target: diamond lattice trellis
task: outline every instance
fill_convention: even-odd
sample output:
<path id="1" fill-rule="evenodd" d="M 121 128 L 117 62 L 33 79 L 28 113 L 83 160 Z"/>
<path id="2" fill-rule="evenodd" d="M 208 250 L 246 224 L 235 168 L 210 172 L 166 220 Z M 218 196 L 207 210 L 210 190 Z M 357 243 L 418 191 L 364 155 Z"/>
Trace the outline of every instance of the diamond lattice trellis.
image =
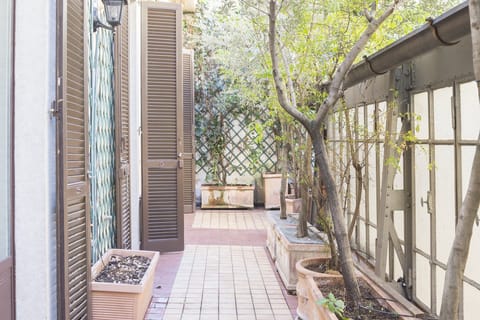
<path id="1" fill-rule="evenodd" d="M 101 28 L 94 34 L 90 33 L 90 44 L 89 49 L 90 65 L 89 80 L 90 88 L 89 92 L 90 112 L 89 130 L 90 142 L 91 202 L 92 246 L 92 262 L 96 261 L 109 249 L 115 246 L 115 154 L 114 145 L 115 141 L 114 130 L 113 70 L 113 39 L 112 32 Z M 100 16 L 104 13 L 99 11 Z"/>
<path id="2" fill-rule="evenodd" d="M 267 172 L 271 172 L 275 170 L 276 161 L 275 142 L 271 131 L 264 132 L 264 140 L 260 143 L 255 142 L 258 135 L 256 131 L 250 129 L 250 125 L 254 120 L 242 115 L 236 117 L 230 116 L 225 119 L 226 134 L 227 144 L 224 155 L 229 164 L 227 171 L 229 176 L 234 174 L 255 176 L 258 173 Z M 208 148 L 201 143 L 200 139 L 197 139 L 196 152 L 197 165 L 196 170 L 197 174 L 201 174 L 207 176 L 211 169 L 209 161 L 204 161 L 208 156 Z"/>

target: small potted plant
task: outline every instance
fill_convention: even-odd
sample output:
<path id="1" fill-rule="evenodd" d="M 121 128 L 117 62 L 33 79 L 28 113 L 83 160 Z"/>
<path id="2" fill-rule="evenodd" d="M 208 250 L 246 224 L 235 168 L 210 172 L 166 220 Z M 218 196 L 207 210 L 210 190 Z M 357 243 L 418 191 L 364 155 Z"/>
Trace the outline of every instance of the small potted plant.
<path id="1" fill-rule="evenodd" d="M 297 290 L 297 297 L 298 301 L 297 314 L 302 320 L 326 320 L 349 319 L 355 315 L 352 305 L 344 302 L 346 298 L 345 289 L 342 275 L 337 271 L 329 269 L 329 259 L 317 257 L 299 260 L 296 265 L 298 277 Z M 415 317 L 424 313 L 391 288 L 382 285 L 362 267 L 356 271 L 359 282 L 362 301 L 355 301 L 363 319 L 406 319 Z"/>

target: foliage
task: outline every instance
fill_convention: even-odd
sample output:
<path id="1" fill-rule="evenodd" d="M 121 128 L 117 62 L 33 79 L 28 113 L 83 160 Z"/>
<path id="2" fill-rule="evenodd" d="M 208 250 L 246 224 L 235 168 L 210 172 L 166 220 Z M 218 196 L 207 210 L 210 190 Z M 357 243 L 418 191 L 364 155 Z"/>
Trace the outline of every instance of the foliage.
<path id="1" fill-rule="evenodd" d="M 326 307 L 328 309 L 338 317 L 339 319 L 346 320 L 349 318 L 345 317 L 344 318 L 345 305 L 344 301 L 335 297 L 333 293 L 330 292 L 327 296 L 316 302 L 319 304 Z"/>
<path id="2" fill-rule="evenodd" d="M 227 180 L 227 173 L 236 169 L 232 164 L 233 155 L 227 153 L 226 148 L 231 139 L 229 123 L 233 120 L 241 121 L 250 131 L 240 147 L 249 155 L 250 171 L 262 170 L 260 159 L 263 153 L 263 138 L 269 134 L 263 129 L 263 123 L 269 120 L 267 108 L 268 101 L 266 87 L 267 82 L 258 80 L 259 76 L 255 70 L 263 70 L 254 63 L 256 60 L 254 54 L 249 55 L 251 62 L 237 57 L 236 52 L 242 53 L 237 47 L 247 42 L 247 38 L 241 38 L 249 35 L 248 26 L 239 14 L 238 10 L 233 1 L 218 2 L 205 0 L 199 1 L 195 17 L 188 18 L 184 27 L 186 34 L 185 47 L 195 48 L 195 108 L 196 112 L 195 123 L 196 146 L 207 151 L 198 153 L 197 166 L 210 168 L 206 179 L 216 183 L 225 184 Z M 238 32 L 239 28 L 245 31 Z"/>

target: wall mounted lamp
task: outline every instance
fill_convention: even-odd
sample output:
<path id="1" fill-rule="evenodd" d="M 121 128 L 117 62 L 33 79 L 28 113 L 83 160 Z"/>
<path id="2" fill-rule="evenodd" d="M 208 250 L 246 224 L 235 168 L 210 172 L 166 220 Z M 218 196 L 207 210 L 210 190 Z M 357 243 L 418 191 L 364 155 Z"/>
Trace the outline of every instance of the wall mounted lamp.
<path id="1" fill-rule="evenodd" d="M 109 25 L 102 23 L 96 13 L 94 15 L 93 30 L 95 33 L 99 27 L 103 28 L 108 29 L 113 31 L 116 26 L 120 25 L 121 21 L 123 5 L 126 0 L 102 0 L 105 10 L 106 19 Z"/>

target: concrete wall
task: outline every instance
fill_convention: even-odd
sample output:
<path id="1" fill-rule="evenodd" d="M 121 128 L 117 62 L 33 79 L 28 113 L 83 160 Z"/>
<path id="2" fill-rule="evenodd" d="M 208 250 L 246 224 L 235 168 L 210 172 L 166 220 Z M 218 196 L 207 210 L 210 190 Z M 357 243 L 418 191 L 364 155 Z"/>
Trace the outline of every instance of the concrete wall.
<path id="1" fill-rule="evenodd" d="M 49 118 L 49 107 L 55 96 L 55 0 L 24 0 L 16 2 L 16 14 L 15 99 L 15 155 L 15 240 L 16 262 L 16 316 L 17 320 L 46 319 L 56 319 L 55 232 L 55 121 Z"/>

